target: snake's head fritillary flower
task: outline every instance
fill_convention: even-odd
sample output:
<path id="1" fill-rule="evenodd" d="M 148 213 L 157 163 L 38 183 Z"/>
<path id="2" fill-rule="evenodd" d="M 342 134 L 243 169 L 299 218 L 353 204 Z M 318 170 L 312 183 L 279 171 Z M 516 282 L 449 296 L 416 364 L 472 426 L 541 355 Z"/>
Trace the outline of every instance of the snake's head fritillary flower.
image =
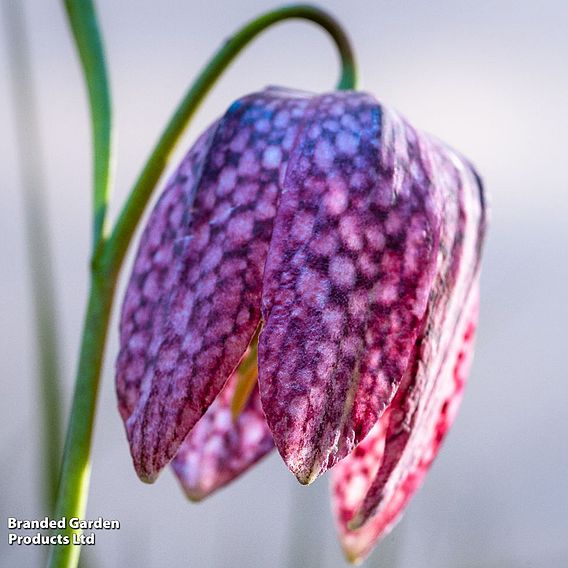
<path id="1" fill-rule="evenodd" d="M 175 172 L 151 215 L 141 241 L 122 310 L 117 378 L 119 404 L 137 474 L 151 483 L 170 460 L 188 496 L 198 500 L 231 480 L 276 446 L 285 463 L 303 485 L 333 467 L 332 494 L 340 536 L 349 559 L 361 560 L 395 521 L 431 463 L 453 419 L 463 389 L 475 326 L 479 259 L 485 227 L 485 206 L 481 182 L 469 163 L 442 143 L 416 130 L 394 111 L 363 92 L 338 92 L 321 95 L 272 88 L 240 99 L 202 135 Z"/>

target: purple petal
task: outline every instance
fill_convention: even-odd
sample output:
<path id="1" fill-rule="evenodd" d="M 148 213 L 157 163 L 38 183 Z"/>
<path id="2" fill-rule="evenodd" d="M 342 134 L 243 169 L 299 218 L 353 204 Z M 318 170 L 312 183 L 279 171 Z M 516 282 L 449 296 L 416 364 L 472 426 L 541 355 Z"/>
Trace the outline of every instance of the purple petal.
<path id="1" fill-rule="evenodd" d="M 120 341 L 121 347 L 116 366 L 116 388 L 121 416 L 126 421 L 135 409 L 139 399 L 141 383 L 147 367 L 146 354 L 154 337 L 158 334 L 162 324 L 160 308 L 170 292 L 175 271 L 174 243 L 187 234 L 188 214 L 191 208 L 205 159 L 217 127 L 217 122 L 201 136 L 170 180 L 150 216 L 142 236 L 122 308 L 120 323 Z"/>
<path id="2" fill-rule="evenodd" d="M 231 407 L 240 373 L 235 372 L 205 414 L 188 435 L 181 446 L 172 463 L 173 468 L 187 496 L 193 500 L 200 500 L 227 484 L 245 471 L 274 448 L 272 437 L 265 420 L 260 401 L 258 386 L 254 388 L 251 395 L 236 420 L 233 420 Z"/>
<path id="3" fill-rule="evenodd" d="M 151 482 L 175 454 L 188 433 L 208 408 L 240 361 L 259 323 L 263 273 L 278 197 L 279 177 L 284 169 L 306 100 L 277 90 L 271 90 L 244 98 L 233 105 L 219 123 L 207 153 L 190 208 L 184 203 L 187 218 L 173 245 L 171 284 L 161 296 L 157 291 L 150 302 L 161 302 L 155 310 L 151 336 L 145 343 L 144 370 L 126 426 L 136 471 L 142 479 Z M 131 351 L 133 338 L 127 333 L 123 338 L 123 351 Z M 140 292 L 140 282 L 135 278 L 129 284 Z M 130 373 L 130 367 L 124 364 L 122 373 Z M 138 255 L 149 256 L 144 246 Z"/>
<path id="4" fill-rule="evenodd" d="M 367 95 L 359 93 L 335 93 L 313 99 L 288 167 L 266 267 L 263 297 L 263 316 L 265 324 L 259 343 L 259 379 L 262 402 L 277 447 L 288 466 L 303 484 L 311 481 L 351 451 L 365 437 L 394 396 L 407 366 L 425 311 L 436 267 L 444 201 L 440 185 L 430 172 L 429 155 L 415 131 L 405 121 Z"/>

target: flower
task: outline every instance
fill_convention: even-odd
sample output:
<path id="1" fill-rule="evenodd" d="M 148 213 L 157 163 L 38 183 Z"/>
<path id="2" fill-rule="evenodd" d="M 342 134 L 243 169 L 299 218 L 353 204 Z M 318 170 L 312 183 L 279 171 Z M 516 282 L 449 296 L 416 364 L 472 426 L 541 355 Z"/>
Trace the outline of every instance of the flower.
<path id="1" fill-rule="evenodd" d="M 170 460 L 189 497 L 199 500 L 238 475 L 275 447 L 300 482 L 307 485 L 333 465 L 332 498 L 342 544 L 350 560 L 359 561 L 395 522 L 432 461 L 454 417 L 466 377 L 476 319 L 479 262 L 486 221 L 482 183 L 471 165 L 453 150 L 413 128 L 393 110 L 364 93 L 350 91 L 319 95 L 273 88 L 240 99 L 204 133 L 179 166 L 156 205 L 143 234 L 122 309 L 116 391 L 136 470 L 142 480 L 152 482 Z"/>

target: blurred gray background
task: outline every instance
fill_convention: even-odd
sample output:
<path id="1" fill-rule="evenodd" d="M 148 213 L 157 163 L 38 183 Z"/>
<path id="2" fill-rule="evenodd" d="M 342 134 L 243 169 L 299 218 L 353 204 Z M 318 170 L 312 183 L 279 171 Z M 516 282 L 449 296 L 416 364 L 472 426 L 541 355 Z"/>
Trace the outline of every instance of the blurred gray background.
<path id="1" fill-rule="evenodd" d="M 460 416 L 422 489 L 410 505 L 403 521 L 369 559 L 367 566 L 391 568 L 568 567 L 568 387 L 566 369 L 567 276 L 568 131 L 568 3 L 562 0 L 535 2 L 512 0 L 442 1 L 338 0 L 319 3 L 333 12 L 349 30 L 358 52 L 363 88 L 399 109 L 417 126 L 437 135 L 464 153 L 477 165 L 491 194 L 492 218 L 484 264 L 481 321 L 476 359 Z M 118 518 L 123 525 L 119 532 L 98 532 L 96 548 L 86 551 L 93 566 L 188 567 L 343 567 L 329 509 L 327 479 L 300 488 L 275 454 L 233 485 L 198 506 L 187 503 L 169 470 L 152 487 L 139 482 L 132 468 L 122 424 L 115 407 L 113 365 L 118 345 L 115 314 L 101 389 L 88 517 Z M 110 66 L 119 138 L 117 180 L 112 213 L 117 210 L 172 109 L 204 61 L 239 24 L 278 2 L 99 0 L 98 7 Z M 55 1 L 23 1 L 30 39 L 46 166 L 46 186 L 62 338 L 65 405 L 68 409 L 86 294 L 90 196 L 90 134 L 83 82 L 61 5 Z M 40 517 L 37 401 L 32 316 L 20 182 L 13 139 L 19 124 L 12 114 L 5 42 L 0 42 L 0 259 L 0 377 L 0 566 L 32 566 L 41 563 L 40 549 L 7 547 L 5 516 Z M 325 35 L 307 23 L 284 23 L 263 36 L 224 76 L 190 128 L 173 166 L 200 130 L 240 95 L 272 83 L 321 92 L 335 85 L 337 66 L 334 50 Z"/>

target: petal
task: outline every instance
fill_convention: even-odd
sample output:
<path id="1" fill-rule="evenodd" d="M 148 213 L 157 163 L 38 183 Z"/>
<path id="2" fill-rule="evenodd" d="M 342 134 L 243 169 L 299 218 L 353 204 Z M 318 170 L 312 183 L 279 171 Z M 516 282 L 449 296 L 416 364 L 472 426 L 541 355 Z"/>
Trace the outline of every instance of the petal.
<path id="1" fill-rule="evenodd" d="M 357 560 L 368 554 L 375 542 L 393 526 L 409 499 L 416 490 L 438 451 L 442 440 L 452 422 L 461 397 L 469 360 L 473 350 L 473 331 L 477 316 L 477 286 L 480 252 L 486 226 L 485 207 L 480 181 L 471 168 L 451 151 L 423 137 L 422 145 L 430 156 L 429 165 L 432 177 L 438 181 L 444 194 L 444 221 L 440 241 L 437 273 L 420 336 L 414 350 L 413 364 L 409 366 L 396 397 L 388 409 L 388 415 L 354 453 L 336 467 L 333 478 L 333 492 L 337 520 L 348 557 Z M 376 444 L 383 456 L 353 485 L 353 472 L 361 472 L 360 459 Z"/>
<path id="2" fill-rule="evenodd" d="M 414 467 L 406 472 L 382 504 L 380 510 L 358 529 L 352 531 L 348 528 L 362 501 L 362 497 L 368 492 L 378 475 L 384 459 L 385 444 L 388 434 L 391 411 L 387 410 L 369 434 L 353 452 L 333 469 L 331 486 L 333 510 L 345 555 L 350 562 L 359 563 L 369 554 L 379 539 L 388 534 L 398 520 L 408 501 L 419 487 L 439 449 L 442 442 L 454 419 L 461 400 L 473 353 L 474 335 L 477 319 L 477 290 L 473 290 L 469 307 L 465 310 L 460 327 L 442 372 L 441 382 L 444 386 L 437 399 L 435 427 L 429 431 L 425 446 L 426 450 L 415 463 Z"/>
<path id="3" fill-rule="evenodd" d="M 258 386 L 255 386 L 247 402 L 237 418 L 233 420 L 231 406 L 239 378 L 238 370 L 231 377 L 221 392 L 201 419 L 187 436 L 172 462 L 173 469 L 188 497 L 193 500 L 200 500 L 227 484 L 245 471 L 274 448 L 272 437 L 265 420 L 260 401 Z"/>
<path id="4" fill-rule="evenodd" d="M 174 243 L 187 233 L 188 213 L 191 208 L 204 163 L 205 157 L 210 147 L 217 127 L 216 122 L 197 141 L 170 180 L 150 216 L 142 236 L 123 304 L 120 321 L 120 350 L 116 365 L 116 388 L 119 408 L 122 418 L 126 421 L 136 407 L 140 396 L 140 387 L 146 368 L 146 353 L 161 325 L 160 308 L 171 289 L 174 273 Z"/>
<path id="5" fill-rule="evenodd" d="M 219 123 L 205 159 L 185 229 L 173 244 L 173 271 L 172 282 L 162 300 L 144 357 L 144 372 L 135 406 L 125 422 L 135 466 L 141 479 L 151 482 L 173 457 L 188 433 L 208 408 L 240 361 L 252 338 L 260 318 L 260 299 L 264 266 L 277 202 L 279 177 L 285 165 L 306 100 L 271 90 L 244 98 L 234 103 Z"/>
<path id="6" fill-rule="evenodd" d="M 307 484 L 351 451 L 364 438 L 391 401 L 406 369 L 425 311 L 436 267 L 444 196 L 437 181 L 430 174 L 429 158 L 414 130 L 390 110 L 363 93 L 335 93 L 313 99 L 289 163 L 266 266 L 263 296 L 264 328 L 259 341 L 259 379 L 262 402 L 278 450 L 299 481 Z"/>
<path id="7" fill-rule="evenodd" d="M 473 172 L 448 150 L 432 143 L 432 164 L 436 176 L 447 195 L 445 219 L 440 244 L 438 271 L 430 299 L 422 333 L 416 347 L 416 360 L 413 369 L 409 368 L 407 384 L 403 385 L 391 407 L 391 412 L 385 445 L 385 455 L 379 471 L 363 501 L 361 507 L 352 523 L 354 528 L 363 524 L 383 507 L 401 481 L 423 461 L 425 455 L 434 452 L 430 444 L 435 437 L 436 425 L 449 389 L 453 389 L 453 379 L 448 388 L 444 371 L 448 359 L 457 348 L 455 344 L 463 314 L 469 303 L 476 301 L 480 249 L 485 229 L 485 216 L 479 183 Z M 453 200 L 458 205 L 456 217 L 451 215 Z"/>

